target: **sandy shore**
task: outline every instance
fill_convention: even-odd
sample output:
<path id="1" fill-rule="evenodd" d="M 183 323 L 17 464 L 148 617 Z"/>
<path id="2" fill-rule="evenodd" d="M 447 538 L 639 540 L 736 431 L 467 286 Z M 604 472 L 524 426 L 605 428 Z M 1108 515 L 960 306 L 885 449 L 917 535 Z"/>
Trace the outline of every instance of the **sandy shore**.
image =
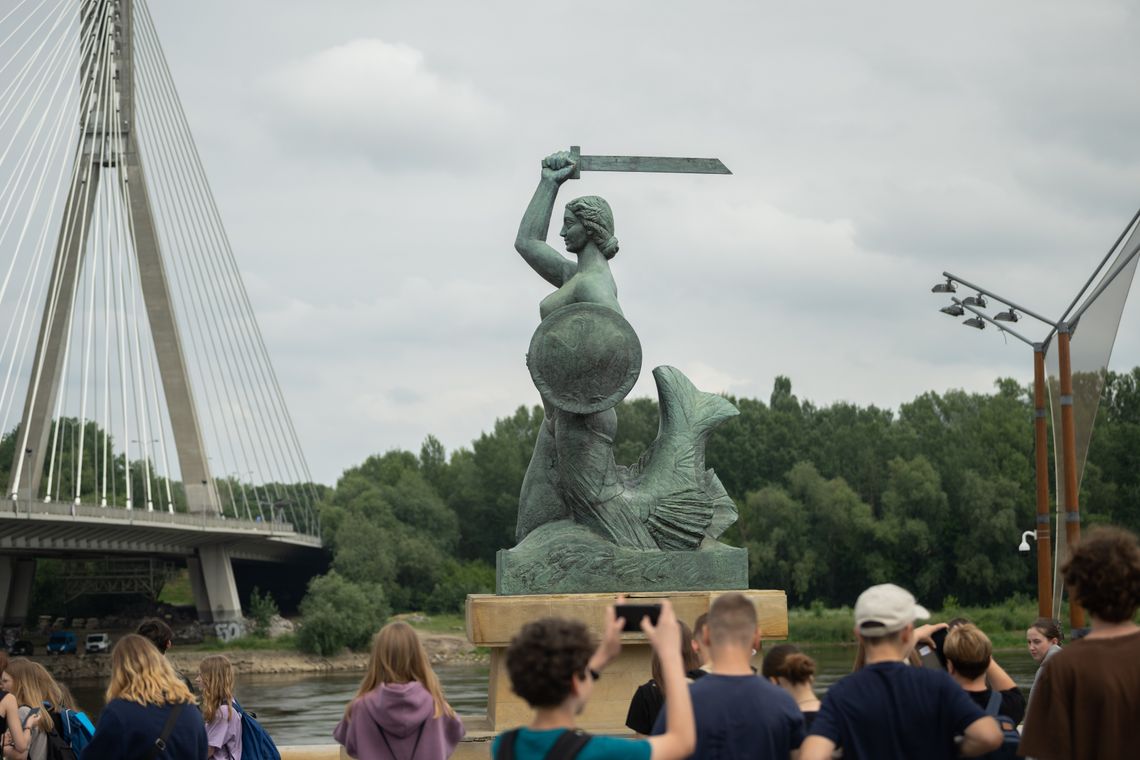
<path id="1" fill-rule="evenodd" d="M 182 651 L 176 646 L 169 652 L 169 658 L 178 670 L 184 673 L 195 673 L 202 659 L 213 654 L 223 653 L 232 661 L 238 674 L 277 674 L 363 671 L 368 661 L 368 654 L 348 652 L 328 657 L 323 657 L 290 651 L 255 651 L 233 650 L 222 652 L 200 651 Z M 92 678 L 110 678 L 111 657 L 105 654 L 83 656 L 71 655 L 35 657 L 57 678 L 62 680 Z M 486 656 L 478 653 L 464 636 L 444 634 L 420 634 L 433 664 L 486 663 Z"/>

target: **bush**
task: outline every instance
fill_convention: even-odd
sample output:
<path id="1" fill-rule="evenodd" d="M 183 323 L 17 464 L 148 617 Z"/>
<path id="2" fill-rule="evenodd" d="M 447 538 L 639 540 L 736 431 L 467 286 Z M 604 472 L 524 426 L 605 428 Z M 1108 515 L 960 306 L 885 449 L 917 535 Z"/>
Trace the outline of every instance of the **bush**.
<path id="1" fill-rule="evenodd" d="M 277 604 L 270 593 L 261 594 L 259 588 L 255 586 L 250 595 L 249 607 L 250 617 L 254 623 L 256 634 L 265 634 L 268 630 L 272 618 L 280 613 Z"/>
<path id="2" fill-rule="evenodd" d="M 495 583 L 495 569 L 480 560 L 474 560 L 464 563 L 449 561 L 442 577 L 426 600 L 425 609 L 431 613 L 448 613 L 463 612 L 465 604 L 466 596 L 471 593 L 493 593 Z"/>
<path id="3" fill-rule="evenodd" d="M 303 651 L 324 656 L 336 653 L 346 647 L 356 650 L 364 649 L 391 613 L 382 588 L 376 583 L 352 583 L 331 570 L 328 574 L 314 578 L 309 584 L 307 593 L 300 606 L 302 623 L 297 635 L 298 646 Z"/>

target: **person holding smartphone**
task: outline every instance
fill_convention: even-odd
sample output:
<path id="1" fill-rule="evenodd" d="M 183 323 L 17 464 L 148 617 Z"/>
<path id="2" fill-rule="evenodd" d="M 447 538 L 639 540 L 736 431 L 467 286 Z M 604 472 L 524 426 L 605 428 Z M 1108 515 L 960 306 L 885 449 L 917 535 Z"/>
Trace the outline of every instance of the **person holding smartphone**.
<path id="1" fill-rule="evenodd" d="M 661 661 L 665 691 L 665 712 L 669 715 L 670 731 L 647 739 L 630 739 L 583 734 L 576 727 L 577 716 L 585 707 L 605 666 L 620 654 L 622 626 L 627 622 L 616 614 L 613 606 L 608 607 L 602 642 L 595 646 L 586 625 L 579 621 L 552 617 L 529 622 L 513 638 L 507 650 L 507 667 L 513 690 L 535 710 L 530 724 L 507 732 L 494 739 L 491 754 L 495 760 L 540 760 L 571 757 L 587 760 L 682 760 L 692 754 L 696 742 L 693 712 L 680 651 L 680 627 L 670 602 L 663 601 L 656 626 L 645 616 L 639 624 Z"/>
<path id="2" fill-rule="evenodd" d="M 944 650 L 948 673 L 981 709 L 987 708 L 992 692 L 1000 693 L 1000 705 L 997 713 L 1008 717 L 1017 725 L 1023 720 L 1025 712 L 1025 699 L 1016 683 L 992 656 L 993 647 L 991 642 L 984 632 L 972 624 L 967 623 L 953 627 L 945 638 Z"/>
<path id="3" fill-rule="evenodd" d="M 865 667 L 835 683 L 828 691 L 801 751 L 801 760 L 830 760 L 836 749 L 842 748 L 844 760 L 952 760 L 958 756 L 979 756 L 998 748 L 1004 738 L 996 720 L 986 715 L 944 671 L 922 667 L 910 667 L 906 663 L 918 636 L 914 621 L 930 618 L 929 612 L 906 590 L 894 584 L 880 584 L 867 589 L 856 600 L 854 633 L 866 649 Z"/>

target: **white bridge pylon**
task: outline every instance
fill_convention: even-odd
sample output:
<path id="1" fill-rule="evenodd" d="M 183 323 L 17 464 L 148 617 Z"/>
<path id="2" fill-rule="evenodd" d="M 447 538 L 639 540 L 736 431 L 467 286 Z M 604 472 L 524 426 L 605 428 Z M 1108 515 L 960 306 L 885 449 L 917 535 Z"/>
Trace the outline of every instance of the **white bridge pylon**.
<path id="1" fill-rule="evenodd" d="M 18 0 L 0 9 L 0 333 L 0 472 L 15 510 L 33 512 L 36 504 L 70 503 L 153 512 L 183 512 L 257 522 L 289 523 L 298 534 L 318 535 L 312 479 L 252 309 L 145 0 Z"/>

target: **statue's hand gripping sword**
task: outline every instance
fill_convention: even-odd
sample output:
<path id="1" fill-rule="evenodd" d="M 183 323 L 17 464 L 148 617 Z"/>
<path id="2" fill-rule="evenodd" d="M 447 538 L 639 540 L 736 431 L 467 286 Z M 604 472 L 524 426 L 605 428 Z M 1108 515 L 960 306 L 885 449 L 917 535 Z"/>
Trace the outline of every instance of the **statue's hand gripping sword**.
<path id="1" fill-rule="evenodd" d="M 578 179 L 582 171 L 638 172 L 671 173 L 728 174 L 732 173 L 719 159 L 711 158 L 628 156 L 581 155 L 580 146 L 570 146 L 570 157 L 576 168 L 570 178 Z"/>

